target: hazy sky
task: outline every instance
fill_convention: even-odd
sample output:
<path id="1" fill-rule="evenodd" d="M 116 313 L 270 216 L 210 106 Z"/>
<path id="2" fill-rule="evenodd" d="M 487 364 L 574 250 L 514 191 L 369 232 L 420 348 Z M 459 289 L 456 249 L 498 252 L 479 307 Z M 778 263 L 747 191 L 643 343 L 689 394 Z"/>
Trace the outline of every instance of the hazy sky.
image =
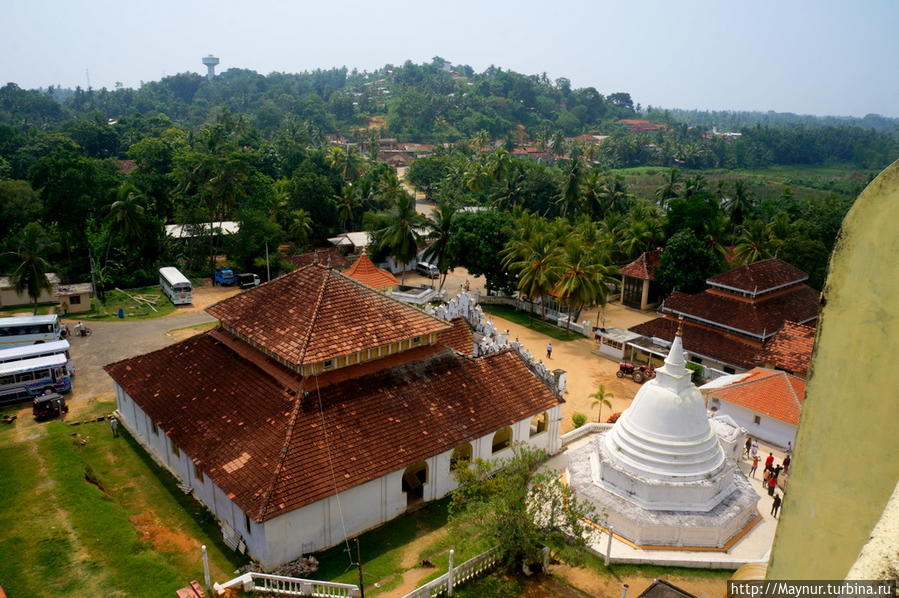
<path id="1" fill-rule="evenodd" d="M 575 87 L 594 86 L 602 93 L 629 91 L 637 103 L 683 108 L 769 110 L 814 114 L 899 116 L 899 0 L 843 0 L 642 1 L 572 0 L 565 2 L 420 0 L 416 2 L 365 1 L 183 0 L 0 0 L 0 83 L 11 81 L 28 88 L 57 84 L 87 86 L 87 69 L 92 87 L 112 86 L 118 81 L 130 86 L 184 71 L 206 72 L 199 59 L 210 53 L 221 58 L 219 71 L 236 66 L 264 73 L 344 66 L 371 70 L 388 63 L 421 62 L 438 55 L 456 64 L 469 64 L 478 72 L 492 64 L 529 74 L 546 72 L 551 78 L 568 77 Z"/>

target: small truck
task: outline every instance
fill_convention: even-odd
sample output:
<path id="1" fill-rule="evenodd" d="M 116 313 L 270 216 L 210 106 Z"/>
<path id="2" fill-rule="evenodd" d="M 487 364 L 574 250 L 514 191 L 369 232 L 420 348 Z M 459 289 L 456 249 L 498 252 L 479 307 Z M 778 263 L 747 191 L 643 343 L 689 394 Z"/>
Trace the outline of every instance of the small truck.
<path id="1" fill-rule="evenodd" d="M 234 284 L 237 282 L 237 278 L 231 269 L 217 269 L 214 276 L 213 283 L 225 286 L 229 286 Z"/>

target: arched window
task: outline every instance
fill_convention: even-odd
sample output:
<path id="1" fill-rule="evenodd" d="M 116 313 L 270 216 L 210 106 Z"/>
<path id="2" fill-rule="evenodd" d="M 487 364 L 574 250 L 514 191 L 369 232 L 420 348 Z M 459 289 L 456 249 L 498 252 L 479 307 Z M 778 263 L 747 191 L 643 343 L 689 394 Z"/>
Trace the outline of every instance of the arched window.
<path id="1" fill-rule="evenodd" d="M 513 432 L 511 426 L 507 426 L 495 432 L 492 443 L 492 451 L 494 454 L 510 447 L 513 439 Z"/>
<path id="2" fill-rule="evenodd" d="M 450 471 L 454 470 L 458 467 L 464 467 L 472 460 L 472 447 L 471 443 L 466 443 L 453 450 L 450 459 Z"/>
<path id="3" fill-rule="evenodd" d="M 424 494 L 424 487 L 428 482 L 428 467 L 426 461 L 421 461 L 406 468 L 403 474 L 401 485 L 402 491 L 406 493 L 407 497 L 407 507 L 412 506 L 423 500 Z"/>
<path id="4" fill-rule="evenodd" d="M 547 430 L 548 426 L 548 412 L 544 412 L 533 417 L 530 426 L 530 437 L 535 436 Z"/>

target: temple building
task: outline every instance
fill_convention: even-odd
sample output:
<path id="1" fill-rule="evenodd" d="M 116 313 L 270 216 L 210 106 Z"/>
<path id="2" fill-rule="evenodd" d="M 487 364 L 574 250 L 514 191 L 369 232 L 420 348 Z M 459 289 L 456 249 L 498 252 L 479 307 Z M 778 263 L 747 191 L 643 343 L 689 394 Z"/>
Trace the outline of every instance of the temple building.
<path id="1" fill-rule="evenodd" d="M 818 315 L 819 293 L 805 284 L 808 274 L 777 258 L 771 258 L 733 269 L 708 279 L 709 288 L 700 293 L 690 294 L 675 291 L 665 300 L 660 309 L 664 316 L 629 328 L 645 338 L 628 342 L 635 350 L 658 358 L 664 355 L 674 338 L 678 318 L 684 318 L 683 345 L 689 355 L 689 361 L 723 373 L 731 374 L 750 369 L 756 365 L 756 359 L 763 346 L 779 332 L 787 320 L 802 325 L 814 325 Z"/>
<path id="2" fill-rule="evenodd" d="M 520 441 L 553 453 L 558 452 L 562 400 L 558 390 L 514 350 L 502 350 L 475 358 L 472 332 L 463 320 L 447 321 L 410 307 L 321 264 L 310 264 L 244 293 L 226 299 L 206 310 L 220 321 L 219 327 L 166 348 L 105 366 L 114 383 L 120 421 L 149 454 L 206 505 L 221 524 L 227 544 L 245 550 L 268 570 L 306 553 L 329 547 L 389 520 L 424 501 L 439 499 L 456 487 L 450 468 L 475 458 L 495 459 L 512 455 L 512 443 Z"/>
<path id="3" fill-rule="evenodd" d="M 641 254 L 638 258 L 621 268 L 620 273 L 622 277 L 620 301 L 625 305 L 640 310 L 646 310 L 657 307 L 662 298 L 662 290 L 654 279 L 654 270 L 659 266 L 662 250 L 656 249 Z"/>
<path id="4" fill-rule="evenodd" d="M 678 330 L 663 366 L 656 371 L 657 375 L 639 390 L 631 406 L 609 430 L 599 434 L 588 444 L 570 453 L 568 471 L 569 479 L 579 496 L 592 502 L 606 520 L 598 522 L 637 547 L 652 548 L 673 547 L 727 549 L 761 519 L 756 508 L 758 497 L 738 468 L 731 451 L 726 452 L 719 437 L 710 424 L 703 398 L 691 381 L 691 370 L 687 369 L 681 334 Z"/>

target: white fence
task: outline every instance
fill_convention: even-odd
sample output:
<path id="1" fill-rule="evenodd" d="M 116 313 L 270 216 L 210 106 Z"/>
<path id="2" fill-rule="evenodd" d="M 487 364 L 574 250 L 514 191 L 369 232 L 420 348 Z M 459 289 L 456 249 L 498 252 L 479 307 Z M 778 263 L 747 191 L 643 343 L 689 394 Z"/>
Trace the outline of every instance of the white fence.
<path id="1" fill-rule="evenodd" d="M 521 311 L 529 312 L 542 317 L 546 320 L 560 327 L 574 331 L 587 336 L 588 332 L 587 328 L 583 324 L 573 320 L 569 324 L 568 320 L 569 314 L 549 307 L 545 308 L 545 315 L 540 303 L 530 302 L 518 299 L 514 297 L 506 296 L 485 295 L 479 293 L 477 299 L 477 303 L 482 304 L 492 304 L 512 306 Z"/>
<path id="2" fill-rule="evenodd" d="M 318 598 L 355 598 L 361 595 L 359 588 L 356 585 L 296 578 L 251 572 L 220 584 L 214 584 L 215 593 L 222 596 L 227 588 L 237 588 L 245 592 L 262 592 L 270 595 L 311 597 Z"/>
<path id="3" fill-rule="evenodd" d="M 610 423 L 600 423 L 594 422 L 592 423 L 587 423 L 564 434 L 560 437 L 562 446 L 566 446 L 572 442 L 589 434 L 602 432 L 610 429 L 615 425 Z"/>
<path id="4" fill-rule="evenodd" d="M 451 596 L 453 588 L 482 575 L 491 570 L 497 565 L 499 557 L 499 547 L 495 547 L 474 557 L 456 567 L 453 564 L 453 551 L 450 551 L 450 560 L 448 572 L 407 594 L 402 598 L 433 598 L 444 595 Z"/>

